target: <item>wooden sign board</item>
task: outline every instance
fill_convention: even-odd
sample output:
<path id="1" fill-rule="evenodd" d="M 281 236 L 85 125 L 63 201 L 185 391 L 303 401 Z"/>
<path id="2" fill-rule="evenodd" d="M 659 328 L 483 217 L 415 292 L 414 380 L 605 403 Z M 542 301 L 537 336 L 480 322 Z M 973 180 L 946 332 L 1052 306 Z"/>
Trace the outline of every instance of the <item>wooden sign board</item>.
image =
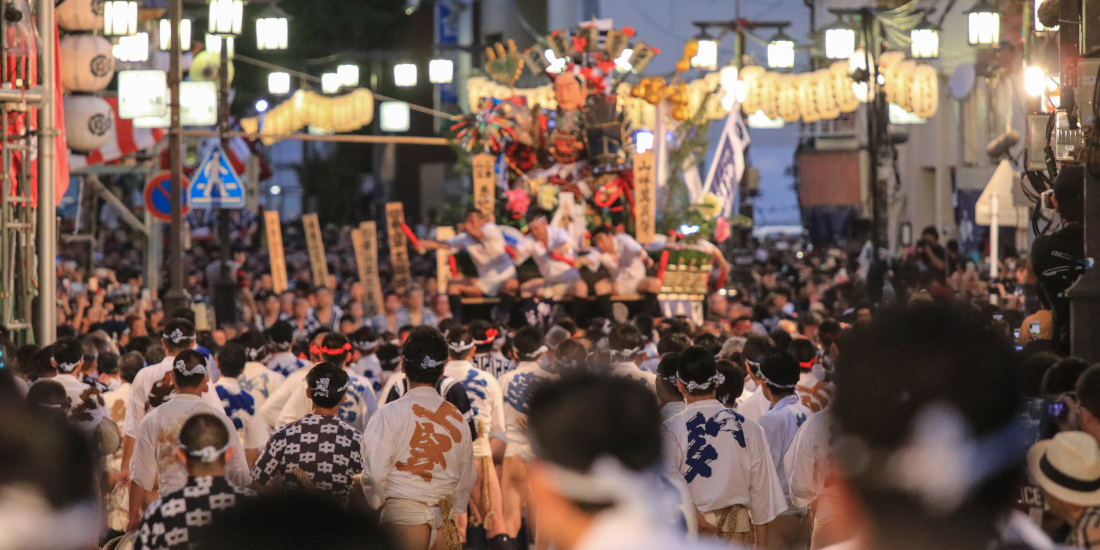
<path id="1" fill-rule="evenodd" d="M 442 293 L 446 291 L 451 275 L 450 261 L 451 253 L 449 249 L 440 249 L 436 251 L 437 261 L 437 292 Z M 440 226 L 436 228 L 436 241 L 444 241 L 452 238 L 456 235 L 454 228 L 445 226 Z"/>
<path id="2" fill-rule="evenodd" d="M 483 153 L 474 156 L 471 160 L 473 172 L 474 207 L 481 212 L 489 222 L 495 222 L 495 197 L 496 179 L 494 166 L 497 159 L 492 155 Z"/>
<path id="3" fill-rule="evenodd" d="M 655 233 L 655 202 L 656 182 L 655 163 L 654 152 L 650 151 L 633 155 L 635 196 L 634 215 L 636 240 L 643 245 L 652 243 Z"/>
<path id="4" fill-rule="evenodd" d="M 319 221 L 316 213 L 302 214 L 302 219 L 314 282 L 317 287 L 329 285 L 329 275 Z"/>
<path id="5" fill-rule="evenodd" d="M 407 238 L 402 227 L 404 221 L 403 204 L 398 202 L 386 204 L 387 229 L 389 241 L 391 263 L 393 271 L 393 285 L 395 289 L 401 289 L 407 285 L 410 279 L 410 265 L 407 247 Z"/>
<path id="6" fill-rule="evenodd" d="M 279 212 L 269 210 L 264 212 L 265 225 L 269 255 L 270 266 L 273 282 L 273 288 L 276 293 L 281 293 L 288 290 L 288 283 L 281 231 Z"/>
<path id="7" fill-rule="evenodd" d="M 375 221 L 361 222 L 359 229 L 352 230 L 352 238 L 359 271 L 360 280 L 365 290 L 363 301 L 364 308 L 366 315 L 375 315 L 382 310 L 382 296 L 378 270 L 377 237 Z"/>

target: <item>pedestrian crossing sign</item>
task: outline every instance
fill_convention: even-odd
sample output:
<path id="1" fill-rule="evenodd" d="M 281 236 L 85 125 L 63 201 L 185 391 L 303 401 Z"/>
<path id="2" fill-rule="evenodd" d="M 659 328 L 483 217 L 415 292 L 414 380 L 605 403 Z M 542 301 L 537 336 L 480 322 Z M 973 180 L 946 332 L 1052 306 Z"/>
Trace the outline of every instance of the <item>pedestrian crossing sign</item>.
<path id="1" fill-rule="evenodd" d="M 218 143 L 212 148 L 203 161 L 196 172 L 190 188 L 189 201 L 191 208 L 210 209 L 242 209 L 245 205 L 243 182 L 233 169 L 222 145 Z"/>

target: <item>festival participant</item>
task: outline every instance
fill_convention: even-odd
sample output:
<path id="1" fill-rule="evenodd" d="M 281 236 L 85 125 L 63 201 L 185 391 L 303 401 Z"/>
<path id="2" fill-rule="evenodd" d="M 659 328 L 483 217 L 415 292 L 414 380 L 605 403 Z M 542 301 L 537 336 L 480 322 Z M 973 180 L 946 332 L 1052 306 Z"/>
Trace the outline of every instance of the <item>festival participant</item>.
<path id="1" fill-rule="evenodd" d="M 351 370 L 349 362 L 351 355 L 351 345 L 343 335 L 335 332 L 325 334 L 319 345 L 315 346 L 311 353 L 317 363 L 328 362 L 343 368 L 348 372 L 350 386 L 340 407 L 339 418 L 358 430 L 365 429 L 370 417 L 379 409 L 370 379 L 356 375 Z M 286 384 L 292 384 L 291 393 L 279 415 L 277 423 L 281 426 L 307 416 L 312 406 L 308 396 L 308 385 L 304 376 L 301 380 L 288 380 Z"/>
<path id="2" fill-rule="evenodd" d="M 812 508 L 813 526 L 811 541 L 811 550 L 819 550 L 848 539 L 854 535 L 854 527 L 844 521 L 839 521 L 838 507 L 837 466 L 832 458 L 831 427 L 829 408 L 810 416 L 798 431 L 783 461 L 787 476 L 791 506 L 798 508 Z"/>
<path id="3" fill-rule="evenodd" d="M 120 479 L 119 473 L 122 469 L 122 448 L 108 457 L 106 461 L 110 490 L 106 500 L 106 507 L 108 532 L 104 539 L 109 540 L 124 534 L 129 518 L 128 480 Z M 120 426 L 124 423 L 126 407 L 133 381 L 139 370 L 145 367 L 145 360 L 139 352 L 128 352 L 119 359 L 119 373 L 123 384 L 117 389 L 103 394 L 106 408 L 112 420 Z"/>
<path id="4" fill-rule="evenodd" d="M 418 327 L 412 331 L 402 350 L 402 367 L 408 379 L 409 389 L 402 397 L 381 407 L 369 423 L 362 439 L 362 454 L 365 464 L 363 475 L 365 493 L 369 504 L 380 511 L 380 521 L 392 528 L 400 547 L 406 550 L 443 549 L 442 541 L 450 545 L 460 544 L 457 529 L 454 525 L 454 514 L 463 512 L 466 508 L 476 480 L 471 434 L 459 411 L 436 391 L 448 356 L 447 342 L 437 330 L 429 327 Z"/>
<path id="5" fill-rule="evenodd" d="M 491 436 L 503 438 L 505 433 L 502 390 L 496 379 L 487 373 L 476 368 L 470 361 L 474 354 L 474 338 L 466 328 L 459 326 L 449 330 L 446 336 L 449 352 L 449 360 L 444 368 L 444 375 L 459 381 L 466 391 L 477 430 L 477 437 L 473 442 L 473 455 L 479 480 L 472 495 L 473 525 L 483 525 L 491 546 L 495 544 L 494 539 L 507 536 L 500 513 L 501 495 L 500 482 L 494 467 L 492 441 L 498 441 Z"/>
<path id="6" fill-rule="evenodd" d="M 285 377 L 289 376 L 294 372 L 307 366 L 307 362 L 297 358 L 291 350 L 295 339 L 293 327 L 289 322 L 279 321 L 265 332 L 268 337 L 275 351 L 267 363 L 267 367 L 273 371 Z"/>
<path id="7" fill-rule="evenodd" d="M 353 484 L 353 476 L 365 470 L 361 455 L 361 432 L 338 418 L 340 405 L 351 385 L 350 378 L 345 370 L 331 363 L 319 363 L 310 369 L 306 379 L 307 393 L 312 405 L 311 413 L 279 428 L 272 436 L 252 471 L 253 487 L 260 491 L 280 486 L 291 490 L 308 489 L 320 491 L 340 501 L 346 501 Z"/>
<path id="8" fill-rule="evenodd" d="M 826 380 L 824 366 L 818 363 L 818 350 L 811 340 L 804 338 L 796 338 L 791 343 L 788 350 L 797 361 L 800 367 L 800 376 L 796 392 L 802 404 L 814 412 L 818 412 L 828 406 L 832 393 Z"/>
<path id="9" fill-rule="evenodd" d="M 142 419 L 138 430 L 130 467 L 132 474 L 129 489 L 129 522 L 127 531 L 137 528 L 141 520 L 140 514 L 147 496 L 156 491 L 168 495 L 185 487 L 189 483 L 185 461 L 181 462 L 178 456 L 180 449 L 178 445 L 181 428 L 195 414 L 209 414 L 224 424 L 230 440 L 212 449 L 230 448 L 233 452 L 226 454 L 225 461 L 230 482 L 236 487 L 247 488 L 251 482 L 240 439 L 230 420 L 221 409 L 220 404 L 212 406 L 200 397 L 208 388 L 207 361 L 198 351 L 182 350 L 173 358 L 172 371 L 177 393 L 168 401 L 156 408 Z M 208 445 L 196 448 L 186 447 L 185 452 L 202 452 Z M 197 456 L 209 457 L 205 454 Z"/>
<path id="10" fill-rule="evenodd" d="M 288 320 L 292 327 L 294 340 L 305 340 L 309 338 L 316 332 L 325 328 L 324 324 L 315 317 L 313 308 L 310 305 L 309 300 L 303 297 L 299 297 L 294 300 L 293 316 Z"/>
<path id="11" fill-rule="evenodd" d="M 700 521 L 700 531 L 714 532 L 719 537 L 759 548 L 769 547 L 769 523 L 787 507 L 769 449 L 764 430 L 757 424 L 716 401 L 716 387 L 724 381 L 711 351 L 693 345 L 682 352 L 677 371 L 677 385 L 688 403 L 683 412 L 665 421 L 663 427 L 665 454 L 670 472 L 682 475 L 690 490 L 694 504 L 703 517 Z"/>
<path id="12" fill-rule="evenodd" d="M 332 291 L 330 288 L 322 286 L 317 289 L 315 294 L 316 302 L 316 306 L 313 311 L 314 318 L 327 330 L 338 330 L 339 326 L 339 320 L 343 316 L 343 312 L 339 306 L 335 305 Z"/>
<path id="13" fill-rule="evenodd" d="M 67 416 L 68 420 L 85 434 L 91 434 L 97 429 L 105 417 L 109 418 L 103 397 L 98 389 L 76 378 L 83 360 L 83 349 L 80 342 L 73 338 L 62 338 L 53 343 L 51 363 L 59 374 L 49 380 L 55 381 L 63 386 L 71 402 Z"/>
<path id="14" fill-rule="evenodd" d="M 254 320 L 254 328 L 261 331 L 271 328 L 276 322 L 288 320 L 288 317 L 281 312 L 279 296 L 272 292 L 260 291 L 254 300 L 262 309 L 256 313 Z"/>
<path id="15" fill-rule="evenodd" d="M 415 284 L 411 284 L 405 288 L 405 306 L 399 311 L 401 319 L 399 326 L 409 325 L 416 326 L 427 326 L 436 327 L 439 321 L 432 310 L 425 307 L 425 294 L 423 288 Z"/>
<path id="16" fill-rule="evenodd" d="M 126 415 L 122 430 L 124 435 L 122 469 L 121 476 L 125 479 L 129 478 L 134 446 L 138 433 L 138 429 L 144 418 L 150 411 L 168 401 L 176 391 L 176 385 L 174 372 L 175 358 L 178 354 L 191 349 L 194 344 L 195 336 L 194 325 L 186 319 L 175 318 L 168 321 L 165 325 L 161 341 L 165 354 L 164 358 L 159 364 L 149 366 L 140 370 L 134 380 L 126 407 Z M 198 394 L 204 402 L 217 410 L 221 410 L 221 403 L 215 392 L 207 385 L 203 385 L 203 391 Z M 243 461 L 244 457 L 242 453 L 237 457 Z"/>
<path id="17" fill-rule="evenodd" d="M 610 299 L 612 294 L 623 295 L 641 295 L 643 300 L 643 312 L 654 315 L 660 315 L 657 296 L 662 285 L 658 279 L 646 276 L 646 268 L 653 266 L 653 261 L 639 243 L 627 233 L 614 233 L 610 228 L 602 226 L 592 231 L 590 240 L 594 248 L 591 266 L 594 270 L 602 264 L 611 275 L 611 280 L 603 280 L 597 283 L 595 290 L 601 310 L 606 317 L 613 318 Z"/>
<path id="18" fill-rule="evenodd" d="M 683 412 L 687 407 L 678 385 L 677 370 L 680 357 L 680 352 L 671 352 L 662 355 L 657 368 L 655 384 L 658 401 L 661 407 L 662 422 Z"/>
<path id="19" fill-rule="evenodd" d="M 226 478 L 228 465 L 232 461 L 235 449 L 232 445 L 234 435 L 225 426 L 222 418 L 209 414 L 199 413 L 186 418 L 179 430 L 178 439 L 174 442 L 175 452 L 171 460 L 178 460 L 186 472 L 186 480 L 182 486 L 170 491 L 166 487 L 162 491 L 162 496 L 149 506 L 138 528 L 138 539 L 134 545 L 136 550 L 188 550 L 200 531 L 250 495 L 233 486 Z"/>
<path id="20" fill-rule="evenodd" d="M 506 337 L 500 329 L 494 328 L 489 322 L 482 320 L 477 320 L 470 323 L 469 328 L 475 343 L 475 354 L 471 361 L 477 368 L 488 373 L 499 381 L 508 372 L 515 368 L 516 364 L 502 354 L 496 344 L 503 341 Z"/>
<path id="21" fill-rule="evenodd" d="M 269 343 L 268 339 L 264 333 L 256 330 L 251 330 L 239 336 L 234 341 L 244 347 L 248 360 L 238 380 L 242 388 L 250 392 L 256 401 L 257 410 L 266 400 L 285 380 L 284 375 L 269 368 L 265 365 L 269 357 L 268 349 Z"/>
<path id="22" fill-rule="evenodd" d="M 800 368 L 796 359 L 788 352 L 775 349 L 764 354 L 760 361 L 759 374 L 762 382 L 761 389 L 770 404 L 770 409 L 757 421 L 764 431 L 775 468 L 787 503 L 786 509 L 769 524 L 768 534 L 770 548 L 787 549 L 804 548 L 809 545 L 812 527 L 807 518 L 807 509 L 791 505 L 789 485 L 784 459 L 799 428 L 814 412 L 804 406 L 794 392 L 799 380 Z"/>
<path id="23" fill-rule="evenodd" d="M 654 373 L 642 370 L 639 366 L 645 359 L 644 347 L 645 342 L 637 328 L 629 324 L 620 324 L 612 328 L 608 337 L 609 348 L 613 365 L 611 369 L 611 374 L 627 377 L 645 383 L 651 390 L 656 391 L 656 377 Z"/>
<path id="24" fill-rule="evenodd" d="M 379 343 L 378 333 L 373 327 L 365 326 L 359 328 L 349 336 L 349 340 L 358 355 L 358 359 L 351 365 L 352 371 L 358 376 L 368 378 L 375 392 L 379 391 L 382 386 L 381 376 L 382 372 L 381 364 L 376 354 Z"/>
<path id="25" fill-rule="evenodd" d="M 517 247 L 517 257 L 515 261 L 519 263 L 527 257 L 531 257 L 537 265 L 540 277 L 529 280 L 522 284 L 520 289 L 521 297 L 528 298 L 539 296 L 559 301 L 566 298 L 587 296 L 588 288 L 575 265 L 576 253 L 574 242 L 569 232 L 565 228 L 549 225 L 551 214 L 543 209 L 534 206 L 527 212 L 527 225 L 529 233 Z"/>
<path id="26" fill-rule="evenodd" d="M 316 354 L 328 332 L 322 332 L 315 335 L 310 345 L 310 362 L 303 361 L 304 367 L 294 370 L 287 378 L 265 401 L 261 407 L 261 414 L 272 430 L 280 426 L 280 415 L 283 409 L 295 391 L 301 389 L 308 372 L 308 367 L 324 360 Z"/>
<path id="27" fill-rule="evenodd" d="M 534 458 L 527 434 L 527 404 L 530 393 L 537 384 L 555 376 L 539 366 L 539 359 L 546 351 L 542 334 L 536 328 L 528 326 L 518 330 L 513 338 L 514 352 L 518 361 L 516 368 L 505 374 L 500 380 L 504 403 L 504 413 L 507 441 L 502 467 L 502 517 L 506 533 L 496 540 L 502 549 L 519 542 L 515 540 L 521 528 L 524 503 L 530 502 L 527 492 L 527 463 Z"/>
<path id="28" fill-rule="evenodd" d="M 724 547 L 711 543 L 693 542 L 695 510 L 685 487 L 680 491 L 659 473 L 661 458 L 660 416 L 651 394 L 638 385 L 616 377 L 588 375 L 573 376 L 544 384 L 534 392 L 530 400 L 529 434 L 537 459 L 529 464 L 531 504 L 537 509 L 540 543 L 564 550 L 665 550 Z"/>
<path id="29" fill-rule="evenodd" d="M 254 464 L 268 441 L 268 428 L 260 413 L 259 404 L 253 394 L 243 387 L 239 380 L 247 362 L 245 347 L 235 343 L 228 343 L 218 349 L 217 356 L 222 374 L 218 381 L 214 383 L 214 388 L 220 400 L 226 416 L 230 418 L 242 441 L 246 462 L 251 469 Z"/>
<path id="30" fill-rule="evenodd" d="M 514 299 L 519 290 L 519 286 L 513 261 L 507 250 L 503 234 L 497 225 L 487 220 L 479 210 L 471 210 L 466 215 L 463 233 L 445 241 L 421 240 L 419 244 L 425 249 L 466 249 L 479 274 L 476 278 L 458 277 L 450 280 L 447 291 L 449 297 L 451 313 L 461 320 L 462 305 L 461 300 L 463 296 L 500 296 L 502 310 L 510 312 L 514 303 Z"/>

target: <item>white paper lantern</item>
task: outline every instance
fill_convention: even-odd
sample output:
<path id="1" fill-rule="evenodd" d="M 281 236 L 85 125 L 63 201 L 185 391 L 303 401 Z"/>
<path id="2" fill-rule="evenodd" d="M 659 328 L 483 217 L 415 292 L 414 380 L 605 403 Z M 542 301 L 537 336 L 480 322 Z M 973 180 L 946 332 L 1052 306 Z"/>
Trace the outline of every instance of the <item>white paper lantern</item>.
<path id="1" fill-rule="evenodd" d="M 839 111 L 843 113 L 853 113 L 858 107 L 860 102 L 853 90 L 853 81 L 848 75 L 848 61 L 836 61 L 830 66 L 829 71 L 832 77 L 832 89 Z"/>
<path id="2" fill-rule="evenodd" d="M 833 85 L 833 75 L 829 69 L 821 69 L 815 72 L 817 80 L 815 90 L 817 104 L 817 109 L 820 119 L 825 120 L 829 120 L 837 118 L 840 112 Z"/>
<path id="3" fill-rule="evenodd" d="M 743 68 L 740 73 L 740 80 L 743 84 L 744 88 L 744 99 L 742 105 L 743 111 L 747 114 L 751 114 L 761 109 L 762 96 L 761 95 L 761 83 L 760 78 L 765 74 L 765 68 L 758 66 L 749 66 Z"/>
<path id="4" fill-rule="evenodd" d="M 796 77 L 795 86 L 798 92 L 799 104 L 801 117 L 804 122 L 815 122 L 821 118 L 817 105 L 817 75 L 811 72 L 801 74 Z"/>
<path id="5" fill-rule="evenodd" d="M 778 76 L 777 83 L 777 89 L 778 115 L 787 123 L 792 123 L 798 121 L 801 115 L 801 110 L 798 81 L 797 77 L 787 74 Z"/>
<path id="6" fill-rule="evenodd" d="M 899 64 L 894 71 L 893 75 L 894 85 L 894 100 L 901 108 L 907 112 L 913 112 L 911 90 L 910 91 L 914 71 L 916 70 L 916 62 L 906 60 Z"/>
<path id="7" fill-rule="evenodd" d="M 188 74 L 193 81 L 209 80 L 210 81 L 217 81 L 219 78 L 220 54 L 209 50 L 205 50 L 195 55 Z M 234 66 L 232 61 L 228 62 L 228 79 L 231 84 L 234 76 Z"/>
<path id="8" fill-rule="evenodd" d="M 879 74 L 882 76 L 883 88 L 883 92 L 888 102 L 897 102 L 895 74 L 898 67 L 905 59 L 904 53 L 895 51 L 881 53 L 878 63 Z"/>
<path id="9" fill-rule="evenodd" d="M 68 31 L 84 31 L 101 30 L 104 24 L 103 11 L 103 0 L 66 0 L 56 8 L 55 14 L 58 25 Z"/>
<path id="10" fill-rule="evenodd" d="M 912 82 L 909 90 L 912 104 L 912 112 L 921 118 L 929 118 L 935 115 L 938 105 L 939 80 L 936 71 L 932 66 L 922 64 L 917 66 L 913 73 Z"/>
<path id="11" fill-rule="evenodd" d="M 93 92 L 102 90 L 109 84 L 114 75 L 115 61 L 112 51 L 112 45 L 109 40 L 101 36 L 89 34 L 71 34 L 61 39 L 59 47 L 60 67 L 62 86 L 66 91 Z"/>
<path id="12" fill-rule="evenodd" d="M 779 74 L 770 71 L 765 73 L 759 78 L 760 110 L 764 112 L 766 118 L 773 119 L 779 116 Z"/>
<path id="13" fill-rule="evenodd" d="M 75 151 L 86 152 L 96 150 L 106 144 L 114 130 L 114 115 L 109 103 L 102 98 L 85 95 L 64 96 L 65 131 L 69 147 Z"/>

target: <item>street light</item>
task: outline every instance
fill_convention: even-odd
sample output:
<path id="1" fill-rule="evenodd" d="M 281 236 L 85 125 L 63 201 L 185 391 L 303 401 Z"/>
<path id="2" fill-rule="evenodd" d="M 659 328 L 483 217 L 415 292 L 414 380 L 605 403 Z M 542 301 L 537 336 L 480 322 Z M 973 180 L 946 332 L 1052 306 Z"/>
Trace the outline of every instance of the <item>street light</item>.
<path id="1" fill-rule="evenodd" d="M 712 71 L 717 68 L 717 58 L 718 54 L 717 47 L 717 41 L 708 35 L 704 27 L 700 26 L 700 33 L 696 38 L 698 46 L 697 52 L 695 56 L 691 58 L 690 63 L 691 67 L 698 69 Z"/>
<path id="2" fill-rule="evenodd" d="M 999 45 L 1000 17 L 1000 12 L 998 8 L 984 0 L 980 0 L 971 9 L 965 12 L 968 17 L 968 43 L 973 46 L 982 46 L 995 47 Z"/>
<path id="3" fill-rule="evenodd" d="M 826 57 L 830 59 L 837 60 L 849 59 L 856 48 L 856 32 L 851 26 L 842 21 L 837 21 L 825 30 L 825 36 L 824 40 Z"/>
<path id="4" fill-rule="evenodd" d="M 143 32 L 128 36 L 123 36 L 119 37 L 118 42 L 112 49 L 113 56 L 120 61 L 127 62 L 143 62 L 148 60 L 149 54 L 149 38 L 148 34 Z"/>
<path id="5" fill-rule="evenodd" d="M 270 94 L 277 95 L 285 95 L 289 93 L 291 85 L 291 78 L 289 73 L 285 72 L 271 72 L 268 77 L 268 89 Z"/>
<path id="6" fill-rule="evenodd" d="M 767 48 L 767 60 L 769 68 L 778 69 L 789 69 L 793 68 L 795 60 L 795 44 L 793 40 L 783 32 L 781 28 L 771 40 Z"/>
<path id="7" fill-rule="evenodd" d="M 219 35 L 240 35 L 242 30 L 243 18 L 243 0 L 209 0 L 209 15 L 208 32 Z"/>
<path id="8" fill-rule="evenodd" d="M 450 59 L 434 59 L 429 62 L 429 81 L 433 84 L 449 84 L 453 81 L 454 65 Z"/>
<path id="9" fill-rule="evenodd" d="M 322 91 L 326 94 L 334 94 L 338 92 L 341 86 L 341 79 L 338 73 L 322 73 Z"/>
<path id="10" fill-rule="evenodd" d="M 104 23 L 104 35 L 111 36 L 126 36 L 133 35 L 137 32 L 138 10 L 138 2 L 127 0 L 109 0 L 102 3 Z"/>
<path id="11" fill-rule="evenodd" d="M 924 21 L 910 31 L 911 45 L 911 57 L 914 59 L 934 59 L 939 57 L 939 30 Z"/>
<path id="12" fill-rule="evenodd" d="M 283 50 L 288 48 L 288 15 L 274 4 L 266 8 L 259 16 L 256 21 L 257 50 Z"/>
<path id="13" fill-rule="evenodd" d="M 158 34 L 160 50 L 165 51 L 170 50 L 171 44 L 171 24 L 169 19 L 159 19 L 159 32 Z M 187 19 L 182 19 L 179 24 L 181 45 L 183 49 L 189 49 L 191 44 L 192 26 L 191 20 Z"/>
<path id="14" fill-rule="evenodd" d="M 398 87 L 415 87 L 417 84 L 417 66 L 412 63 L 402 63 L 394 66 L 394 84 Z"/>
<path id="15" fill-rule="evenodd" d="M 340 79 L 340 85 L 346 87 L 355 87 L 359 86 L 360 72 L 358 65 L 348 64 L 342 64 L 337 67 L 337 74 Z"/>
<path id="16" fill-rule="evenodd" d="M 210 34 L 205 34 L 205 49 L 215 53 L 220 53 L 224 41 L 228 41 L 228 50 L 227 55 L 229 58 L 233 58 L 235 54 L 235 38 L 231 36 L 227 37 L 223 40 L 221 36 Z"/>

